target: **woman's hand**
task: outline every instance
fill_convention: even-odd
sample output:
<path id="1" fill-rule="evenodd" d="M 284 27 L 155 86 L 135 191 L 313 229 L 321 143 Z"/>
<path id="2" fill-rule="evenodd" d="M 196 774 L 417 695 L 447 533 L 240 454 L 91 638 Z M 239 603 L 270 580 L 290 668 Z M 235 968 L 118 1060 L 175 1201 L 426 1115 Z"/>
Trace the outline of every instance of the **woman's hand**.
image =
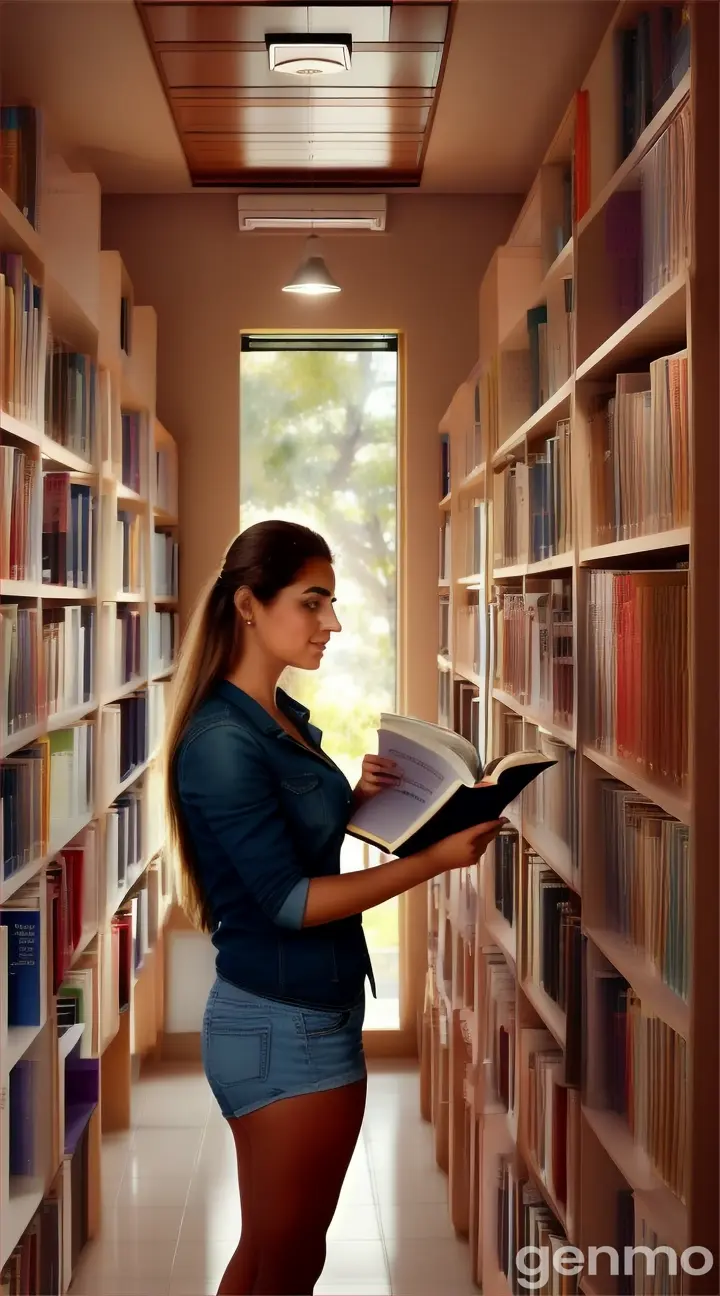
<path id="1" fill-rule="evenodd" d="M 368 753 L 363 759 L 361 777 L 354 791 L 356 806 L 372 798 L 385 789 L 398 785 L 401 779 L 401 770 L 393 761 L 388 758 Z"/>
<path id="2" fill-rule="evenodd" d="M 508 821 L 504 819 L 483 823 L 448 837 L 432 846 L 427 853 L 437 874 L 456 868 L 473 867 Z"/>

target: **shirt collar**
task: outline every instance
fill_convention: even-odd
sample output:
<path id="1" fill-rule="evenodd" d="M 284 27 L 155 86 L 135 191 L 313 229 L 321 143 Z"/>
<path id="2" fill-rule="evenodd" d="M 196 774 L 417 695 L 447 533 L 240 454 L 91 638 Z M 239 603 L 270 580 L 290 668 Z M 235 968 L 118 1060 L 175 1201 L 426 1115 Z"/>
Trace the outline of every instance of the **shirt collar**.
<path id="1" fill-rule="evenodd" d="M 262 705 L 238 687 L 227 680 L 222 680 L 217 686 L 218 695 L 235 707 L 257 728 L 264 733 L 283 734 L 284 730 Z M 292 720 L 306 724 L 310 714 L 309 710 L 293 699 L 278 687 L 276 694 L 276 700 L 279 708 Z"/>

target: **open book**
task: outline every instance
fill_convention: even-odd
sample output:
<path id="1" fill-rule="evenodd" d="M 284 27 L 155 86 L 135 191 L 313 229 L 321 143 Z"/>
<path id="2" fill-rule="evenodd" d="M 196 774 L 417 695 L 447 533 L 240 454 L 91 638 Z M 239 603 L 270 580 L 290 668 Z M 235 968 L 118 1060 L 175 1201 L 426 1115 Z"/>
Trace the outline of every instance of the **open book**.
<path id="1" fill-rule="evenodd" d="M 517 752 L 490 763 L 484 772 L 480 770 L 477 751 L 460 735 L 426 722 L 393 715 L 382 715 L 379 732 L 379 754 L 394 760 L 403 773 L 398 785 L 384 790 L 358 808 L 347 828 L 348 833 L 401 858 L 428 848 L 446 837 L 483 822 L 497 820 L 506 808 L 533 779 L 557 762 L 538 752 Z M 484 787 L 473 786 L 482 777 L 487 782 Z"/>

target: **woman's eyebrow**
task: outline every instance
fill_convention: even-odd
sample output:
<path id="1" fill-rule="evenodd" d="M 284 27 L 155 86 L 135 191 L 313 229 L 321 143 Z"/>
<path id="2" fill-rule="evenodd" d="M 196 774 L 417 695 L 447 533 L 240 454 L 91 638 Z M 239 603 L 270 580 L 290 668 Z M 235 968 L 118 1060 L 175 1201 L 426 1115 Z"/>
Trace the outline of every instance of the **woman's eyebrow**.
<path id="1" fill-rule="evenodd" d="M 336 601 L 335 597 L 331 595 L 331 591 L 325 588 L 317 586 L 318 587 L 308 587 L 304 592 L 304 594 L 308 594 L 313 593 L 325 597 L 331 598 L 334 603 Z"/>

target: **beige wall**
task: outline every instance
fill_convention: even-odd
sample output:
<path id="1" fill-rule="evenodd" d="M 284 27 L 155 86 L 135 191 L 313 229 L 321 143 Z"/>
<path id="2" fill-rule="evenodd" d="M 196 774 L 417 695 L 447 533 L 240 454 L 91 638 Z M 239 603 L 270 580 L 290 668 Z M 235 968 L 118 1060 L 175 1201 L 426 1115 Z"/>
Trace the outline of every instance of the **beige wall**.
<path id="1" fill-rule="evenodd" d="M 405 336 L 407 441 L 405 516 L 409 543 L 405 573 L 405 642 L 413 645 L 406 698 L 410 710 L 433 719 L 436 713 L 436 610 L 438 458 L 436 429 L 456 387 L 478 358 L 478 285 L 494 248 L 507 237 L 520 203 L 515 197 L 439 197 L 412 195 L 389 198 L 388 233 L 381 235 L 327 237 L 324 251 L 343 292 L 331 300 L 304 301 L 280 292 L 302 254 L 302 236 L 239 235 L 234 195 L 215 194 L 162 197 L 128 196 L 106 198 L 103 205 L 103 248 L 120 250 L 133 281 L 138 304 L 153 304 L 158 314 L 158 414 L 181 446 L 182 598 L 185 612 L 237 529 L 239 506 L 239 333 L 244 330 L 283 329 L 400 330 Z"/>

